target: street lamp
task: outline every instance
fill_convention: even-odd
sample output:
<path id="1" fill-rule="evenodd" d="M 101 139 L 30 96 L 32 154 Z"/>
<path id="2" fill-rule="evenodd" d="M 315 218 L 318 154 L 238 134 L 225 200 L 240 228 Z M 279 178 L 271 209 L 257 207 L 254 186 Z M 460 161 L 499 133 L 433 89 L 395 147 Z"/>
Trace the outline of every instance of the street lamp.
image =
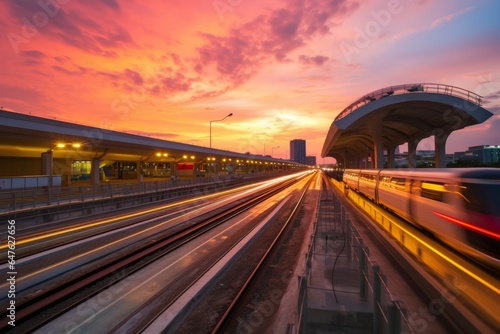
<path id="1" fill-rule="evenodd" d="M 273 147 L 272 149 L 272 153 L 271 155 L 273 158 L 274 152 L 273 154 L 274 149 L 280 148 L 279 147 L 278 145 L 277 147 Z"/>
<path id="2" fill-rule="evenodd" d="M 222 119 L 218 120 L 214 120 L 210 121 L 210 148 L 212 148 L 212 133 L 211 128 L 212 122 L 220 122 L 233 115 L 233 113 L 231 113 L 229 114 Z"/>

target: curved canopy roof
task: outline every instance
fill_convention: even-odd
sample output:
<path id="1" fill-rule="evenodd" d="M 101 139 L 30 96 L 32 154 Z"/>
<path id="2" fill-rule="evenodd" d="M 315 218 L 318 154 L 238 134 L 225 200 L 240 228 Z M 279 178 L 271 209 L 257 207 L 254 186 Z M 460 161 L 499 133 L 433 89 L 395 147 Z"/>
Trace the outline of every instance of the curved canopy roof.
<path id="1" fill-rule="evenodd" d="M 334 120 L 327 135 L 322 152 L 323 157 L 328 156 L 338 158 L 346 151 L 364 156 L 368 153 L 373 153 L 374 149 L 373 130 L 380 131 L 384 148 L 396 147 L 413 139 L 419 140 L 431 136 L 440 136 L 465 127 L 481 123 L 493 115 L 481 106 L 482 97 L 469 91 L 449 85 L 425 83 L 399 85 L 388 87 L 372 92 L 358 99 L 342 111 Z"/>

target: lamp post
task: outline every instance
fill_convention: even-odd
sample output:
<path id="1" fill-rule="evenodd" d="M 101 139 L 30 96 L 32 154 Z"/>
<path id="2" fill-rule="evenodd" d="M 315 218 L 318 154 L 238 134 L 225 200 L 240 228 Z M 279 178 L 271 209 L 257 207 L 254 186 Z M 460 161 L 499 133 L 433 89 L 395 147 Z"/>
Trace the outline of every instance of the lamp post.
<path id="1" fill-rule="evenodd" d="M 273 153 L 274 149 L 280 148 L 279 147 L 278 145 L 277 147 L 273 147 L 272 149 L 272 153 L 271 156 L 272 156 L 275 154 Z"/>
<path id="2" fill-rule="evenodd" d="M 212 148 L 212 133 L 211 128 L 212 122 L 220 122 L 233 115 L 233 113 L 231 113 L 229 114 L 222 119 L 218 120 L 214 120 L 210 121 L 210 148 Z"/>

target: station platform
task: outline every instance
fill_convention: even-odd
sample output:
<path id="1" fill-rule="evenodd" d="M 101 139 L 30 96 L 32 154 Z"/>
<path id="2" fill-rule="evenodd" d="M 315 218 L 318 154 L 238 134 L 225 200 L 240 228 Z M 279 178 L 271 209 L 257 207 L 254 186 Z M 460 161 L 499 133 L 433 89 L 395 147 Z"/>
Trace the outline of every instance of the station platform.
<path id="1" fill-rule="evenodd" d="M 273 321 L 271 333 L 301 333 L 314 334 L 351 333 L 355 334 L 374 333 L 412 333 L 405 319 L 407 312 L 404 304 L 393 295 L 381 268 L 385 268 L 385 264 L 380 266 L 373 260 L 367 245 L 351 220 L 348 212 L 331 189 L 324 188 L 311 195 L 316 196 L 317 208 L 308 208 L 302 219 L 302 225 L 314 220 L 310 226 L 308 234 L 300 251 L 300 260 L 293 274 L 298 277 L 298 284 L 294 279 L 284 294 L 278 311 Z"/>

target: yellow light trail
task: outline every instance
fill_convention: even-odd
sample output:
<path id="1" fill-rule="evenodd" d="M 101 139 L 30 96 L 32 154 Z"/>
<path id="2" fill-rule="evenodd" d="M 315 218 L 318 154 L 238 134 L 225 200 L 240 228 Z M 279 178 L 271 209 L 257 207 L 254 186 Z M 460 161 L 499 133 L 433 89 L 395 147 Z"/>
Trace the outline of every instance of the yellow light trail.
<path id="1" fill-rule="evenodd" d="M 219 197 L 222 195 L 237 191 L 235 190 L 228 190 L 219 193 L 208 195 L 203 196 L 192 199 L 182 201 L 159 207 L 153 209 L 145 210 L 127 215 L 108 219 L 75 227 L 64 229 L 50 233 L 44 234 L 26 239 L 16 240 L 16 245 L 21 245 L 44 239 L 77 231 L 83 230 L 89 228 L 98 226 L 124 219 L 131 218 L 153 212 L 173 207 L 180 205 L 185 204 L 202 199 L 207 199 L 213 197 Z M 0 246 L 0 250 L 7 249 L 8 245 L 6 244 Z M 238 190 L 245 189 L 251 186 L 245 186 L 237 189 Z"/>
<path id="2" fill-rule="evenodd" d="M 492 290 L 498 294 L 500 294 L 500 288 L 495 286 L 490 283 L 458 263 L 451 258 L 442 253 L 437 249 L 414 234 L 409 231 L 399 224 L 386 216 L 387 219 L 391 221 L 392 224 L 396 225 L 399 229 L 403 231 L 410 236 L 415 240 L 426 247 L 437 255 L 465 273 L 476 280 L 476 281 L 481 282 L 485 286 Z"/>
<path id="3" fill-rule="evenodd" d="M 127 236 L 107 244 L 99 247 L 65 260 L 59 262 L 52 265 L 31 273 L 22 276 L 21 280 L 29 278 L 37 275 L 46 271 L 64 264 L 75 260 L 84 256 L 88 255 L 116 244 L 149 231 L 157 228 L 170 222 L 174 219 L 182 218 L 183 216 L 192 214 L 193 211 L 185 214 L 171 219 L 150 227 Z M 5 284 L 1 286 L 2 288 Z"/>
<path id="4" fill-rule="evenodd" d="M 197 210 L 194 210 L 181 215 L 150 227 L 127 236 L 107 244 L 99 247 L 65 260 L 59 262 L 39 270 L 22 276 L 21 280 L 26 279 L 62 265 L 75 260 L 82 257 L 93 253 L 111 246 L 118 243 L 152 230 L 156 228 L 160 227 L 172 221 L 172 220 L 181 218 L 187 215 L 191 215 Z M 220 196 L 221 193 L 209 195 L 204 197 Z M 245 186 L 240 188 L 254 187 L 255 185 L 251 186 Z M 7 284 L 1 284 L 0 288 L 6 285 Z M 223 192 L 231 192 L 231 190 Z M 190 202 L 188 201 L 182 201 L 185 202 Z"/>
<path id="5" fill-rule="evenodd" d="M 418 242 L 423 245 L 443 259 L 471 277 L 485 286 L 494 292 L 500 295 L 500 288 L 490 283 L 484 279 L 468 269 L 458 263 L 451 258 L 444 254 L 434 247 L 406 229 L 395 221 L 384 215 L 385 218 L 389 220 L 392 224 L 396 225 L 399 229 L 407 234 L 412 237 Z M 370 203 L 371 208 L 380 213 L 383 214 L 383 212 L 377 210 L 379 209 Z M 389 231 L 387 231 L 383 225 L 379 224 L 385 230 L 391 234 Z M 376 221 L 372 214 L 369 215 Z M 361 207 L 358 203 L 357 205 Z"/>

